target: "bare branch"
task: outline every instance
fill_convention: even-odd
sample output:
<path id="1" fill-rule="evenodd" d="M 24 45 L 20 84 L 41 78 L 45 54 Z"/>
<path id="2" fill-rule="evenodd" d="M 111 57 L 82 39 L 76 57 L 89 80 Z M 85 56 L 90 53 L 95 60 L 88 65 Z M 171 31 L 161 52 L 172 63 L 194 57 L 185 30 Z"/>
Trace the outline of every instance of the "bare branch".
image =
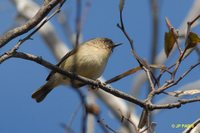
<path id="1" fill-rule="evenodd" d="M 85 83 L 89 85 L 96 86 L 109 93 L 115 96 L 123 99 L 133 103 L 137 104 L 142 107 L 146 107 L 145 106 L 144 102 L 137 99 L 125 93 L 111 87 L 109 87 L 98 81 L 95 81 L 73 73 L 65 71 L 60 68 L 59 67 L 52 64 L 44 60 L 40 57 L 34 55 L 18 52 L 14 52 L 10 57 L 22 58 L 23 59 L 32 61 L 37 63 L 45 67 L 54 71 L 62 74 L 74 80 L 78 80 Z"/>
<path id="2" fill-rule="evenodd" d="M 160 30 L 159 17 L 160 17 L 159 14 L 160 10 L 159 12 L 160 8 L 159 10 L 158 0 L 151 0 L 150 3 L 151 7 L 152 19 L 152 30 L 153 28 L 152 35 L 151 50 L 151 56 L 150 63 L 154 64 L 156 55 L 157 54 L 158 46 L 159 28 Z"/>
<path id="3" fill-rule="evenodd" d="M 31 38 L 40 28 L 54 16 L 58 13 L 60 12 L 60 10 L 61 6 L 59 6 L 55 12 L 52 13 L 54 14 L 52 14 L 48 17 L 34 30 L 24 38 L 20 40 L 19 41 L 11 50 L 0 56 L 0 63 L 4 62 L 6 60 L 12 56 L 13 54 L 14 53 L 15 53 L 24 42 L 30 39 L 31 39 Z"/>
<path id="4" fill-rule="evenodd" d="M 81 0 L 77 0 L 76 3 L 77 3 L 76 6 L 77 4 L 76 10 L 77 8 L 76 15 L 76 37 L 75 44 L 75 48 L 78 47 L 79 43 L 79 40 L 81 32 L 81 17 L 82 11 L 80 10 L 82 10 L 81 6 L 82 8 L 81 4 L 82 4 Z"/>
<path id="5" fill-rule="evenodd" d="M 27 32 L 32 29 L 42 21 L 44 17 L 46 17 L 51 10 L 63 0 L 51 0 L 48 4 L 44 4 L 32 19 L 31 19 L 23 25 L 14 29 L 9 31 L 6 33 L 1 37 L 0 38 L 0 48 L 7 44 L 10 41 L 16 37 L 21 35 Z"/>
<path id="6" fill-rule="evenodd" d="M 70 130 L 72 126 L 72 124 L 75 119 L 75 118 L 80 110 L 81 106 L 80 104 L 76 110 L 75 110 L 71 116 L 71 118 L 68 123 L 65 127 L 66 133 L 70 133 Z"/>
<path id="7" fill-rule="evenodd" d="M 138 55 L 134 48 L 133 38 L 132 40 L 125 28 L 123 20 L 123 8 L 122 8 L 118 11 L 120 11 L 120 23 L 117 24 L 117 26 L 123 33 L 129 42 L 130 46 L 131 46 L 131 50 L 133 55 L 138 62 L 142 69 L 145 71 L 151 85 L 151 89 L 154 90 L 155 88 L 153 82 L 153 78 L 157 84 L 157 82 L 156 79 L 152 72 L 151 71 L 150 67 L 147 62 Z"/>
<path id="8" fill-rule="evenodd" d="M 200 62 L 197 63 L 193 65 L 184 73 L 175 81 L 172 81 L 172 80 L 165 84 L 161 87 L 152 93 L 156 94 L 159 94 L 166 90 L 167 89 L 175 85 L 176 85 L 186 76 L 195 68 L 200 65 Z"/>
<path id="9" fill-rule="evenodd" d="M 161 109 L 165 109 L 180 108 L 182 105 L 195 102 L 199 102 L 200 101 L 200 97 L 196 97 L 198 98 L 186 99 L 181 99 L 177 101 L 179 102 L 170 103 L 168 104 L 154 105 L 155 104 L 149 105 L 149 109 L 152 110 Z"/>
<path id="10" fill-rule="evenodd" d="M 125 72 L 110 79 L 105 82 L 107 84 L 109 84 L 117 81 L 121 79 L 130 75 L 131 74 L 133 74 L 138 71 L 142 69 L 141 68 L 139 65 L 138 67 L 128 70 Z"/>
<path id="11" fill-rule="evenodd" d="M 105 122 L 103 119 L 99 119 L 97 121 L 101 125 L 113 133 L 118 133 L 107 124 Z M 107 133 L 107 131 L 106 130 L 103 130 L 106 131 L 106 133 Z M 109 132 L 108 132 L 109 133 Z"/>
<path id="12" fill-rule="evenodd" d="M 182 34 L 186 32 L 187 28 L 187 27 L 186 23 L 191 20 L 198 15 L 199 15 L 200 7 L 199 9 L 200 2 L 199 0 L 195 0 L 192 7 L 191 8 L 191 9 L 188 14 L 185 18 L 185 19 L 182 23 L 181 25 L 180 23 L 179 33 Z M 133 83 L 133 87 L 131 88 L 134 88 L 132 94 L 133 95 L 135 96 L 138 95 L 139 92 L 141 87 L 147 80 L 147 78 L 145 74 L 143 73 L 141 73 L 136 76 L 137 77 L 134 81 Z M 165 64 L 163 63 L 167 60 L 164 50 L 160 50 L 162 51 L 157 55 L 155 63 L 158 64 Z M 197 23 L 198 25 L 200 21 L 199 21 L 192 27 L 197 26 Z M 181 40 L 178 40 L 179 44 L 181 44 Z"/>

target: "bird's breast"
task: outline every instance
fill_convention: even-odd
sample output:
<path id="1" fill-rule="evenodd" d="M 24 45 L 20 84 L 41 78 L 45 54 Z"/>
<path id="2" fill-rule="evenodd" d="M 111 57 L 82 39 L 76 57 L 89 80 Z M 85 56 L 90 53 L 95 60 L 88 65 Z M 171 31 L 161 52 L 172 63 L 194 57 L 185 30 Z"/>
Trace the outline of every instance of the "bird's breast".
<path id="1" fill-rule="evenodd" d="M 92 79 L 95 79 L 99 78 L 102 74 L 104 70 L 108 60 L 109 56 L 109 54 L 104 51 L 99 51 L 99 49 L 97 48 L 92 48 L 94 49 L 88 48 L 90 49 L 82 49 L 77 52 L 77 53 L 72 56 L 71 56 L 67 59 L 65 63 L 64 68 L 65 69 L 69 71 L 74 71 L 78 74 L 85 77 Z"/>

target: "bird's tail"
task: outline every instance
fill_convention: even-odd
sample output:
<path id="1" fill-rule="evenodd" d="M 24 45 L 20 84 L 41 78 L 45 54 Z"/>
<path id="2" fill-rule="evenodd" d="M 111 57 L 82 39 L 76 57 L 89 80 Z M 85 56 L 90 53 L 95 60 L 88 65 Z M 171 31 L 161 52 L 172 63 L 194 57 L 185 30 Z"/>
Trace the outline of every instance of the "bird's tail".
<path id="1" fill-rule="evenodd" d="M 50 85 L 50 82 L 47 82 L 46 84 L 40 87 L 37 91 L 32 94 L 32 99 L 33 97 L 36 101 L 37 102 L 39 103 L 40 102 L 44 100 L 44 99 L 48 94 L 54 87 L 51 83 Z"/>

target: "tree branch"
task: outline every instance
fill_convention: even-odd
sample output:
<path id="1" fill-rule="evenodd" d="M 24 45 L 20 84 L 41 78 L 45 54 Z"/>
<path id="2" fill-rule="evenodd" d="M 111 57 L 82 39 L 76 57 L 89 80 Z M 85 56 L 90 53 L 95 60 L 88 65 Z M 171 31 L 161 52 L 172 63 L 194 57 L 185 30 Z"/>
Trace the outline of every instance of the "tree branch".
<path id="1" fill-rule="evenodd" d="M 111 87 L 109 87 L 98 81 L 92 80 L 82 76 L 74 74 L 75 73 L 65 71 L 60 68 L 59 67 L 52 64 L 45 60 L 44 60 L 40 57 L 30 54 L 19 52 L 15 52 L 11 54 L 13 55 L 9 55 L 9 58 L 13 57 L 17 58 L 21 58 L 23 59 L 32 61 L 37 63 L 45 67 L 54 71 L 62 74 L 74 80 L 78 80 L 85 83 L 89 85 L 96 86 L 109 93 L 115 96 L 123 99 L 132 103 L 134 103 L 144 108 L 145 106 L 144 102 L 125 93 Z M 1 59 L 0 62 L 1 64 Z"/>
<path id="2" fill-rule="evenodd" d="M 148 105 L 150 110 L 162 109 L 166 109 L 179 108 L 183 105 L 186 104 L 195 102 L 199 102 L 200 101 L 200 97 L 196 97 L 198 98 L 184 99 L 177 100 L 179 101 L 177 102 L 167 104 L 155 105 L 156 104 Z"/>
<path id="3" fill-rule="evenodd" d="M 23 25 L 14 29 L 11 30 L 6 33 L 1 37 L 0 38 L 0 48 L 7 44 L 10 41 L 18 36 L 19 36 L 27 32 L 32 29 L 42 21 L 55 6 L 59 4 L 62 0 L 51 0 L 48 4 L 44 4 L 36 14 L 36 15 Z"/>

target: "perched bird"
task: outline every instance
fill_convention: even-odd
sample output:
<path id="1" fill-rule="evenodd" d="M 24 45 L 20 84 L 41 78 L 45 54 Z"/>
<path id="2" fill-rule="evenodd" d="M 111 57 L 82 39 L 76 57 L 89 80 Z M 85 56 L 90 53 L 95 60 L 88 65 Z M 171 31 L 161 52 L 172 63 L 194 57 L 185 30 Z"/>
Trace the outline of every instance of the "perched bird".
<path id="1" fill-rule="evenodd" d="M 58 66 L 64 70 L 76 73 L 76 74 L 95 80 L 101 76 L 104 70 L 110 56 L 114 48 L 122 44 L 117 44 L 115 45 L 111 39 L 105 38 L 96 38 L 91 40 L 90 40 L 81 44 L 74 50 L 73 50 L 65 55 L 57 65 Z M 48 93 L 56 87 L 60 85 L 69 85 L 73 83 L 73 86 L 77 87 L 81 87 L 85 84 L 79 81 L 73 81 L 69 78 L 59 73 L 52 71 L 47 78 L 47 82 L 42 86 L 35 92 L 32 94 L 32 98 L 34 98 L 37 102 L 41 102 L 47 95 Z"/>

